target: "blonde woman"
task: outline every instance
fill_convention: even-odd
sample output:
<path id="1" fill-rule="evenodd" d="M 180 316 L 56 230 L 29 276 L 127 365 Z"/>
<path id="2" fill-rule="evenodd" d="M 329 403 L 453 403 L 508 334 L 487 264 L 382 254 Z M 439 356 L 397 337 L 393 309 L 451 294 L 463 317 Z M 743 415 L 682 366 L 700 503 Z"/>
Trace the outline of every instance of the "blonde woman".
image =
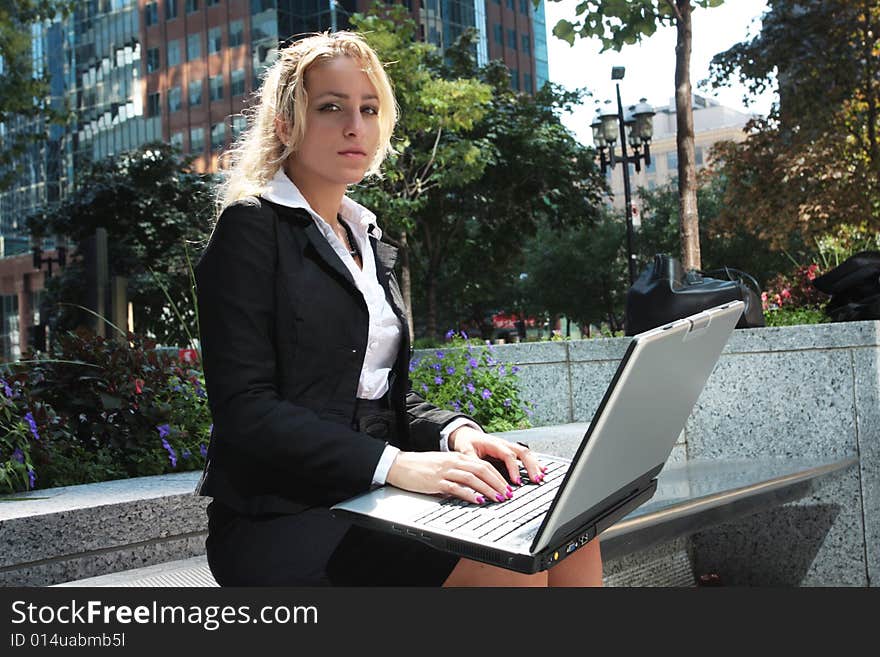
<path id="1" fill-rule="evenodd" d="M 196 267 L 203 362 L 214 430 L 199 493 L 214 498 L 209 507 L 208 561 L 220 585 L 529 585 L 601 583 L 598 549 L 581 551 L 557 566 L 566 570 L 527 576 L 448 555 L 409 539 L 357 528 L 330 516 L 330 505 L 375 486 L 392 486 L 423 493 L 452 495 L 479 505 L 510 498 L 516 492 L 484 457 L 499 457 L 516 479 L 521 461 L 531 478 L 542 478 L 542 466 L 527 448 L 487 435 L 468 417 L 433 407 L 408 389 L 410 345 L 404 308 L 393 269 L 397 252 L 383 241 L 374 214 L 345 196 L 346 188 L 377 172 L 390 147 L 397 109 L 389 81 L 374 51 L 355 33 L 313 34 L 282 49 L 264 79 L 249 127 L 231 152 L 219 194 L 219 217 L 207 248 Z"/>

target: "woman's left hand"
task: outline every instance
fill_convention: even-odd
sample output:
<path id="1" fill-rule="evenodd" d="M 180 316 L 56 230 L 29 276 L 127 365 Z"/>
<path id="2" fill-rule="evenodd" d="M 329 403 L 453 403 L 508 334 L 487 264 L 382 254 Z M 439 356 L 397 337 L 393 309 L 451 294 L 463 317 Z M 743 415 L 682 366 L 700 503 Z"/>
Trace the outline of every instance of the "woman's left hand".
<path id="1" fill-rule="evenodd" d="M 483 432 L 470 426 L 462 426 L 451 433 L 449 441 L 450 450 L 482 458 L 493 457 L 503 461 L 507 469 L 510 481 L 521 486 L 519 462 L 523 464 L 530 480 L 537 483 L 542 481 L 546 468 L 542 466 L 535 455 L 525 446 L 519 443 L 510 442 Z"/>

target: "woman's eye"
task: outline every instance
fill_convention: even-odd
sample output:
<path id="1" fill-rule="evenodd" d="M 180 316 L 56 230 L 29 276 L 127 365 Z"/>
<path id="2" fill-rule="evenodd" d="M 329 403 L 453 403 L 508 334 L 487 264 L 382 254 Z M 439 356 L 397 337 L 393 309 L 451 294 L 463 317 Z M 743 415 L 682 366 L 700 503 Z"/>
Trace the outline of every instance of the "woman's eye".
<path id="1" fill-rule="evenodd" d="M 329 103 L 324 105 L 319 108 L 319 111 L 338 111 L 340 110 L 339 106 L 333 103 Z"/>
<path id="2" fill-rule="evenodd" d="M 373 115 L 378 115 L 379 111 L 377 107 L 368 106 L 361 109 L 365 112 Z"/>

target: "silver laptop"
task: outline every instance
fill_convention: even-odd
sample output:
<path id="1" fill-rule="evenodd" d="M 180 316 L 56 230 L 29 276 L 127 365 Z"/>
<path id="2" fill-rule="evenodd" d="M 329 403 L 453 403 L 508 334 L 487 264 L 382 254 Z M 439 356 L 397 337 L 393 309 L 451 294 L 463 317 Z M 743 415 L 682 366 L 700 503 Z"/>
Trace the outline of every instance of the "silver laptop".
<path id="1" fill-rule="evenodd" d="M 524 468 L 521 473 L 524 486 L 514 488 L 513 499 L 483 506 L 461 500 L 408 492 L 387 485 L 337 504 L 331 510 L 335 516 L 369 528 L 401 534 L 464 557 L 525 573 L 535 573 L 555 565 L 653 496 L 659 475 L 744 308 L 743 301 L 734 301 L 634 336 L 576 453 L 572 460 L 544 455 L 538 457 L 549 468 L 541 484 L 529 483 Z"/>

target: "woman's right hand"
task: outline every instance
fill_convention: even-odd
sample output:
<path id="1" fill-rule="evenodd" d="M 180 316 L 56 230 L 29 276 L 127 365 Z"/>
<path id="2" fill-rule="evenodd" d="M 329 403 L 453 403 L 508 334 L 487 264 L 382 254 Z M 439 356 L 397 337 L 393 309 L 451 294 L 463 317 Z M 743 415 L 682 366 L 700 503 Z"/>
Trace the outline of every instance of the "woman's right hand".
<path id="1" fill-rule="evenodd" d="M 397 455 L 386 477 L 386 483 L 402 489 L 420 493 L 449 495 L 477 504 L 494 501 L 503 501 L 512 497 L 512 489 L 494 466 L 486 461 L 474 456 L 455 452 L 411 452 L 401 451 Z"/>

